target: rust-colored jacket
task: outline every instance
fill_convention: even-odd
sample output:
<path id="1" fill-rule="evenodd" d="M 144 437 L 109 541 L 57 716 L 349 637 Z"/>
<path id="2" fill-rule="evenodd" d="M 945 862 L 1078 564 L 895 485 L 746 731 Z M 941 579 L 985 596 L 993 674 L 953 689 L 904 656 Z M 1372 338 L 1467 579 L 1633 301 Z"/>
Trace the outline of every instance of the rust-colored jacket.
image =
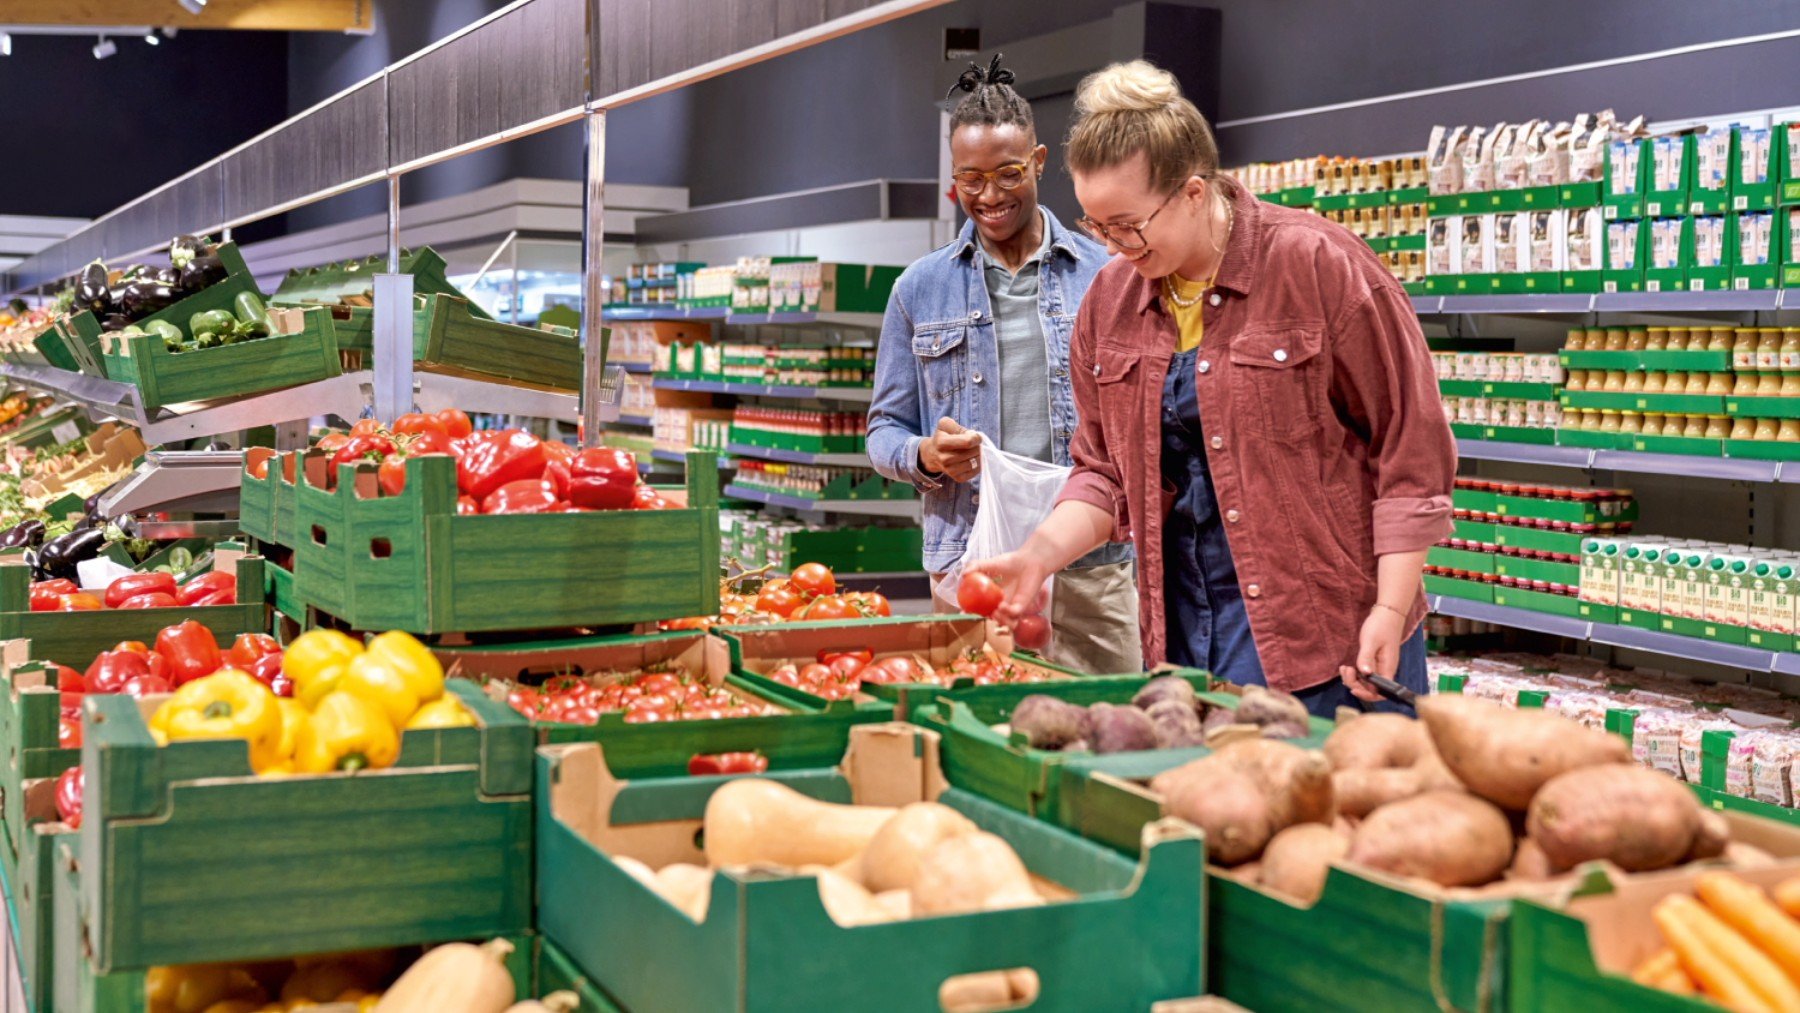
<path id="1" fill-rule="evenodd" d="M 1209 465 L 1262 666 L 1271 687 L 1293 692 L 1326 682 L 1354 659 L 1361 626 L 1376 598 L 1376 556 L 1428 548 L 1450 533 L 1456 455 L 1425 340 L 1407 295 L 1360 238 L 1323 218 L 1259 201 L 1234 182 L 1219 180 L 1236 207 L 1233 233 L 1206 304 L 1196 380 Z M 1072 338 L 1071 367 L 1079 426 L 1071 449 L 1076 467 L 1060 498 L 1093 504 L 1114 516 L 1114 541 L 1133 540 L 1137 548 L 1141 633 L 1146 664 L 1161 663 L 1167 654 L 1162 525 L 1176 492 L 1163 483 L 1160 464 L 1162 391 L 1175 345 L 1176 323 L 1161 304 L 1159 284 L 1145 280 L 1117 258 L 1101 271 L 1083 301 Z M 1425 615 L 1420 593 L 1408 619 L 1408 634 Z"/>

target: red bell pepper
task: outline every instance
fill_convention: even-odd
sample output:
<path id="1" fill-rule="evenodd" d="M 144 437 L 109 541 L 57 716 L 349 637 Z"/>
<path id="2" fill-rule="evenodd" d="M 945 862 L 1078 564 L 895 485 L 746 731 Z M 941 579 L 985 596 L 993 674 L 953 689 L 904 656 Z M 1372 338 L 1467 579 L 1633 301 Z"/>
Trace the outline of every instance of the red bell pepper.
<path id="1" fill-rule="evenodd" d="M 582 451 L 571 461 L 568 499 L 576 506 L 593 509 L 628 509 L 632 507 L 639 476 L 635 455 L 622 449 L 599 447 Z"/>
<path id="2" fill-rule="evenodd" d="M 110 608 L 119 608 L 124 601 L 140 595 L 159 592 L 174 596 L 178 587 L 173 574 L 164 572 L 127 574 L 115 580 L 106 587 L 104 594 L 104 604 Z"/>
<path id="3" fill-rule="evenodd" d="M 167 660 L 160 654 L 152 650 L 141 641 L 123 641 L 113 647 L 113 651 L 126 651 L 140 655 L 144 657 L 149 667 L 149 673 L 158 679 L 167 681 L 169 677 Z"/>
<path id="4" fill-rule="evenodd" d="M 61 712 L 59 720 L 59 748 L 76 749 L 80 748 L 82 741 L 82 731 L 81 727 L 79 709 L 75 708 L 64 707 Z"/>
<path id="5" fill-rule="evenodd" d="M 67 769 L 58 777 L 55 788 L 55 803 L 60 820 L 72 828 L 79 828 L 81 823 L 84 788 L 84 778 L 82 766 L 78 764 Z"/>
<path id="6" fill-rule="evenodd" d="M 259 660 L 270 655 L 281 655 L 282 649 L 279 643 L 271 636 L 260 633 L 242 633 L 237 636 L 232 645 L 225 653 L 224 658 L 227 665 L 250 673 Z"/>
<path id="7" fill-rule="evenodd" d="M 460 495 L 456 503 L 456 511 L 458 515 L 479 515 L 481 511 L 479 503 L 472 497 L 467 495 Z"/>
<path id="8" fill-rule="evenodd" d="M 33 583 L 30 588 L 30 611 L 53 611 L 59 598 L 64 595 L 77 593 L 81 590 L 73 581 L 66 579 L 55 579 Z"/>
<path id="9" fill-rule="evenodd" d="M 769 765 L 769 758 L 758 752 L 729 752 L 713 754 L 697 754 L 690 758 L 688 765 L 688 774 L 699 776 L 767 772 Z"/>
<path id="10" fill-rule="evenodd" d="M 217 671 L 222 666 L 222 656 L 210 630 L 205 625 L 193 620 L 189 620 L 166 628 L 158 633 L 155 648 L 167 661 L 171 680 L 177 687 Z"/>
<path id="11" fill-rule="evenodd" d="M 64 594 L 58 597 L 52 611 L 62 612 L 96 610 L 102 609 L 103 605 L 100 599 L 91 594 L 82 592 Z"/>
<path id="12" fill-rule="evenodd" d="M 146 656 L 128 651 L 115 650 L 100 653 L 90 665 L 83 677 L 86 692 L 106 694 L 121 692 L 124 684 L 130 678 L 151 675 L 151 666 Z"/>
<path id="13" fill-rule="evenodd" d="M 642 510 L 668 509 L 672 506 L 654 487 L 647 485 L 637 487 L 634 493 L 634 497 L 630 508 Z"/>
<path id="14" fill-rule="evenodd" d="M 281 670 L 282 655 L 278 652 L 264 655 L 247 666 L 240 666 L 251 675 L 271 688 L 277 696 L 290 697 L 294 694 L 292 680 Z"/>
<path id="15" fill-rule="evenodd" d="M 488 439 L 468 444 L 458 463 L 458 483 L 461 491 L 483 502 L 484 506 L 489 495 L 508 483 L 541 478 L 548 460 L 543 441 L 523 430 L 508 430 Z"/>
<path id="16" fill-rule="evenodd" d="M 56 665 L 56 684 L 60 692 L 60 706 L 65 710 L 79 706 L 82 698 L 88 690 L 87 683 L 83 674 L 67 666 Z"/>
<path id="17" fill-rule="evenodd" d="M 567 498 L 571 485 L 571 469 L 568 461 L 552 459 L 545 467 L 544 478 L 551 483 L 559 499 Z"/>
<path id="18" fill-rule="evenodd" d="M 158 591 L 135 595 L 119 603 L 115 608 L 122 609 L 139 609 L 173 607 L 178 606 L 178 600 L 173 594 Z"/>
<path id="19" fill-rule="evenodd" d="M 541 513 L 548 512 L 556 505 L 558 498 L 553 482 L 542 478 L 534 478 L 507 483 L 490 494 L 482 503 L 482 513 L 489 514 Z"/>
<path id="20" fill-rule="evenodd" d="M 200 599 L 211 596 L 221 590 L 231 590 L 235 599 L 236 578 L 232 573 L 221 571 L 212 571 L 194 578 L 180 588 L 176 596 L 180 606 L 190 606 L 200 604 Z"/>
<path id="21" fill-rule="evenodd" d="M 174 687 L 167 678 L 153 673 L 135 676 L 125 680 L 118 691 L 133 698 L 140 698 L 148 695 L 173 692 Z"/>

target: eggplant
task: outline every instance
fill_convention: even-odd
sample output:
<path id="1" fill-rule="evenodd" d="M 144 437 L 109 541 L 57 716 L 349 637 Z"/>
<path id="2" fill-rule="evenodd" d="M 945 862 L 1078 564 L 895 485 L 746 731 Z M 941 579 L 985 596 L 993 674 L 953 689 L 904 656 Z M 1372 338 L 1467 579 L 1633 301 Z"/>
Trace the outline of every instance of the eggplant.
<path id="1" fill-rule="evenodd" d="M 46 542 L 38 552 L 36 565 L 45 575 L 45 579 L 67 578 L 74 580 L 77 576 L 77 564 L 97 557 L 107 543 L 106 531 L 99 526 L 74 531 Z"/>
<path id="2" fill-rule="evenodd" d="M 128 316 L 135 320 L 140 320 L 172 305 L 179 297 L 173 288 L 151 275 L 140 275 L 125 286 L 121 294 L 121 301 Z"/>
<path id="3" fill-rule="evenodd" d="M 46 526 L 44 521 L 34 518 L 23 522 L 8 532 L 5 544 L 9 547 L 27 546 L 32 547 L 40 546 L 45 539 Z"/>
<path id="4" fill-rule="evenodd" d="M 103 332 L 112 332 L 121 331 L 131 326 L 132 322 L 128 316 L 121 312 L 109 312 L 103 317 L 102 328 Z"/>
<path id="5" fill-rule="evenodd" d="M 75 288 L 74 308 L 90 310 L 98 315 L 104 314 L 111 302 L 111 296 L 109 288 L 109 273 L 103 262 L 97 260 L 84 267 L 78 279 Z"/>
<path id="6" fill-rule="evenodd" d="M 32 522 L 28 520 L 20 523 L 0 534 L 0 549 L 24 547 L 29 545 L 28 538 L 28 527 Z"/>
<path id="7" fill-rule="evenodd" d="M 180 273 L 177 268 L 170 266 L 157 269 L 154 273 L 155 280 L 168 287 L 173 291 L 179 288 Z"/>
<path id="8" fill-rule="evenodd" d="M 180 280 L 182 291 L 194 292 L 224 280 L 229 273 L 220 259 L 212 253 L 197 254 L 180 269 Z"/>

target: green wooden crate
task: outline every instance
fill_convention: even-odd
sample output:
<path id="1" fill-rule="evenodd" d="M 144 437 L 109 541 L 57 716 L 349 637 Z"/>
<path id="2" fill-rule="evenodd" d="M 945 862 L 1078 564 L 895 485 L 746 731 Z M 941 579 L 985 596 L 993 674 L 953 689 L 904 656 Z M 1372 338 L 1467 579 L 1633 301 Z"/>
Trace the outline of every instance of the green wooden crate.
<path id="1" fill-rule="evenodd" d="M 157 700 L 98 694 L 84 699 L 86 795 L 79 840 L 81 945 L 101 975 L 163 964 L 262 958 L 522 933 L 531 927 L 531 731 L 525 720 L 460 678 L 448 686 L 480 720 L 481 727 L 406 731 L 397 767 L 367 773 L 258 777 L 250 772 L 245 744 L 237 740 L 185 741 L 157 747 L 146 722 Z"/>
<path id="2" fill-rule="evenodd" d="M 55 849 L 58 842 L 74 842 L 74 831 L 58 821 L 54 801 L 54 779 L 28 781 L 28 796 L 24 808 L 29 820 L 22 838 L 25 844 L 15 870 L 8 874 L 15 917 L 13 925 L 18 954 L 18 963 L 25 986 L 26 1009 L 32 1013 L 50 1013 L 55 1007 L 55 953 L 57 938 L 54 931 Z"/>
<path id="3" fill-rule="evenodd" d="M 276 306 L 304 306 L 322 303 L 336 304 L 348 296 L 372 296 L 374 275 L 386 272 L 386 257 L 378 255 L 310 268 L 290 270 L 269 302 Z M 449 282 L 445 260 L 428 246 L 415 250 L 402 250 L 399 260 L 399 273 L 412 275 L 415 300 L 415 344 L 425 328 L 424 298 L 440 294 L 462 298 L 463 294 Z M 334 307 L 340 350 L 369 352 L 373 347 L 373 313 L 369 307 Z M 470 302 L 469 313 L 482 320 L 494 319 L 480 305 Z"/>
<path id="4" fill-rule="evenodd" d="M 458 516 L 455 459 L 444 455 L 408 459 L 405 488 L 400 496 L 379 496 L 373 469 L 341 467 L 338 488 L 330 493 L 313 482 L 317 467 L 309 461 L 297 492 L 294 569 L 297 599 L 362 630 L 401 629 L 420 634 L 517 629 L 586 627 L 712 614 L 718 610 L 718 470 L 714 453 L 689 453 L 684 509 Z"/>
<path id="5" fill-rule="evenodd" d="M 252 447 L 245 450 L 245 466 L 240 478 L 239 530 L 260 542 L 278 545 L 275 522 L 275 486 L 283 457 L 270 448 Z M 263 477 L 258 479 L 251 470 L 267 464 Z"/>
<path id="6" fill-rule="evenodd" d="M 723 639 L 704 633 L 674 633 L 644 636 L 598 637 L 539 642 L 435 649 L 447 669 L 471 678 L 535 683 L 545 676 L 566 674 L 596 676 L 653 669 L 677 662 L 691 674 L 751 699 L 780 707 L 784 713 L 769 716 L 628 723 L 620 713 L 603 714 L 594 726 L 541 722 L 535 725 L 540 743 L 601 742 L 616 774 L 632 777 L 682 777 L 694 755 L 744 751 L 759 751 L 769 758 L 772 769 L 803 769 L 829 765 L 844 754 L 852 726 L 892 719 L 892 706 L 809 708 L 799 694 L 753 683 L 732 673 L 730 649 Z M 488 691 L 492 697 L 502 692 L 497 683 Z"/>
<path id="7" fill-rule="evenodd" d="M 30 567 L 18 560 L 0 558 L 0 640 L 30 639 L 33 660 L 58 662 L 83 670 L 94 657 L 124 639 L 152 643 L 160 629 L 192 619 L 207 625 L 222 646 L 229 646 L 239 633 L 267 631 L 268 617 L 264 594 L 264 562 L 260 557 L 244 556 L 236 564 L 238 603 L 233 605 L 68 612 L 31 612 L 29 607 Z"/>
<path id="8" fill-rule="evenodd" d="M 1145 855 L 1129 858 L 978 797 L 942 779 L 936 735 L 907 724 L 859 727 L 842 767 L 782 775 L 791 787 L 828 800 L 896 805 L 935 797 L 1009 842 L 1033 871 L 1079 895 L 1045 905 L 842 928 L 824 914 L 813 877 L 722 872 L 715 876 L 705 920 L 696 924 L 613 862 L 614 853 L 661 863 L 702 860 L 694 839 L 710 791 L 725 779 L 620 782 L 607 771 L 600 746 L 583 744 L 542 748 L 538 760 L 539 925 L 547 940 L 567 953 L 581 971 L 629 1008 L 670 1011 L 936 1010 L 939 984 L 955 975 L 1027 966 L 1037 971 L 1043 991 L 1033 1010 L 1147 1009 L 1158 1001 L 1199 996 L 1204 992 L 1202 845 L 1194 828 L 1175 820 L 1144 828 Z"/>
<path id="9" fill-rule="evenodd" d="M 580 340 L 567 329 L 544 330 L 482 319 L 474 315 L 468 300 L 446 295 L 433 295 L 426 300 L 430 327 L 422 334 L 415 329 L 415 357 L 422 363 L 485 374 L 557 389 L 580 390 L 583 358 Z"/>
<path id="10" fill-rule="evenodd" d="M 37 779 L 54 778 L 80 761 L 80 750 L 60 747 L 60 696 L 53 671 L 24 659 L 24 642 L 13 641 L 0 645 L 5 657 L 0 672 L 5 683 L 0 686 L 0 749 L 4 750 L 4 766 L 0 768 L 0 822 L 3 826 L 3 837 L 0 841 L 0 872 L 12 881 L 28 847 L 26 826 L 29 821 L 25 785 Z"/>
<path id="11" fill-rule="evenodd" d="M 871 650 L 878 660 L 897 655 L 922 658 L 940 668 L 961 656 L 987 651 L 1013 664 L 1038 681 L 1066 679 L 1076 674 L 1030 654 L 1005 654 L 1006 644 L 991 640 L 986 620 L 970 616 L 937 615 L 926 617 L 904 616 L 874 619 L 720 627 L 718 631 L 729 645 L 732 672 L 765 691 L 784 694 L 815 708 L 826 709 L 831 703 L 806 691 L 774 682 L 767 675 L 786 662 L 801 666 L 815 662 L 822 651 Z M 950 688 L 928 683 L 904 684 L 864 684 L 854 706 L 884 709 L 903 721 L 915 709 L 954 689 L 973 685 L 972 679 L 962 678 Z"/>
<path id="12" fill-rule="evenodd" d="M 114 343 L 104 356 L 108 378 L 137 386 L 142 407 L 151 411 L 166 405 L 241 396 L 330 378 L 342 374 L 334 325 L 328 311 L 320 307 L 304 310 L 305 325 L 302 330 L 217 347 L 169 353 L 158 336 L 151 334 L 133 336 Z"/>

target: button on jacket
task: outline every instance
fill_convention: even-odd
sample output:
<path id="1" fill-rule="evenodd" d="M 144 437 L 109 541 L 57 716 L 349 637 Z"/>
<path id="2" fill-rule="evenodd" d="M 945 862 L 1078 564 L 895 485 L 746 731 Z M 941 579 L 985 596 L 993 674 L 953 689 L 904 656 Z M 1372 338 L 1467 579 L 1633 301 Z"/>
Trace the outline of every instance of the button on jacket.
<path id="1" fill-rule="evenodd" d="M 1368 247 L 1348 230 L 1304 212 L 1260 202 L 1231 180 L 1216 182 L 1235 204 L 1235 226 L 1205 309 L 1204 336 L 1193 366 L 1208 463 L 1262 666 L 1271 687 L 1292 692 L 1326 682 L 1355 658 L 1360 627 L 1376 599 L 1376 556 L 1425 549 L 1449 534 L 1456 457 L 1427 347 L 1408 297 Z M 1176 344 L 1176 323 L 1161 304 L 1159 282 L 1145 281 L 1120 259 L 1102 269 L 1082 305 L 1070 344 L 1078 429 L 1071 449 L 1076 468 L 1060 499 L 1090 503 L 1114 516 L 1114 539 L 1134 541 L 1140 562 L 1140 628 L 1147 665 L 1167 659 L 1162 526 L 1177 492 L 1165 484 L 1160 464 L 1162 392 Z M 1408 634 L 1420 623 L 1426 609 L 1420 593 L 1407 620 Z"/>
<path id="2" fill-rule="evenodd" d="M 962 558 L 979 500 L 980 477 L 963 484 L 928 475 L 919 468 L 918 445 L 945 416 L 972 430 L 998 434 L 1001 417 L 999 383 L 982 381 L 1001 376 L 992 307 L 973 221 L 966 223 L 956 240 L 911 264 L 898 280 L 888 305 L 877 352 L 875 397 L 868 415 L 867 449 L 875 471 L 892 480 L 910 482 L 920 490 L 923 509 L 923 565 L 932 572 L 943 572 Z M 1046 348 L 1052 464 L 1071 465 L 1070 442 L 1077 422 L 1068 361 L 1070 333 L 1085 292 L 1107 258 L 1104 247 L 1068 229 L 1044 208 L 1050 250 L 1040 265 L 1038 306 Z M 1116 563 L 1132 557 L 1128 545 L 1108 545 L 1077 562 L 1077 567 Z"/>

